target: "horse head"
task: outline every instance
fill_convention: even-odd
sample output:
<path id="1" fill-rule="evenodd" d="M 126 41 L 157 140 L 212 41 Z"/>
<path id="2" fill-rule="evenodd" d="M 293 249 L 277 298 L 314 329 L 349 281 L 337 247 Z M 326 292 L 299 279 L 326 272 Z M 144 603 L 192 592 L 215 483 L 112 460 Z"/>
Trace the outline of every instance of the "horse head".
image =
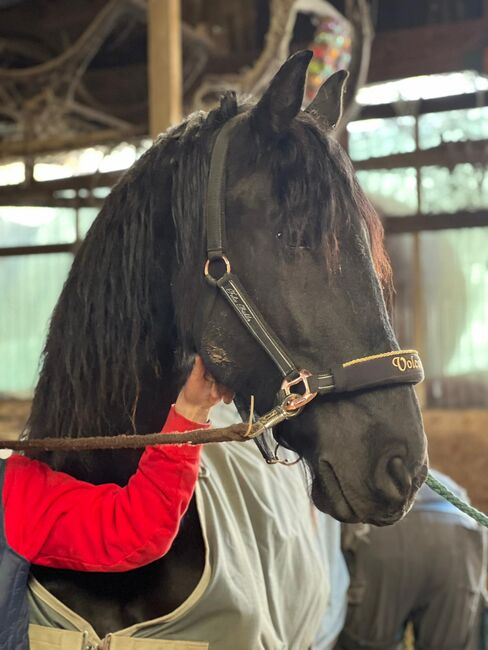
<path id="1" fill-rule="evenodd" d="M 258 103 L 238 106 L 231 94 L 224 99 L 222 108 L 232 115 L 225 124 L 234 121 L 225 142 L 226 152 L 219 178 L 210 177 L 210 182 L 223 184 L 221 205 L 206 208 L 221 213 L 226 248 L 209 261 L 229 267 L 210 272 L 222 277 L 232 269 L 273 332 L 298 367 L 316 371 L 399 350 L 384 303 L 390 280 L 379 220 L 358 185 L 349 160 L 331 134 L 340 117 L 345 74 L 337 73 L 324 84 L 308 111 L 301 110 L 305 77 L 310 55 L 304 51 L 290 58 L 281 68 Z M 317 507 L 343 521 L 364 521 L 380 524 L 393 523 L 407 511 L 426 474 L 426 449 L 421 414 L 411 385 L 385 385 L 344 394 L 316 397 L 299 416 L 276 427 L 276 439 L 305 458 L 313 475 L 312 496 Z M 201 282 L 206 249 L 200 244 L 188 253 L 174 279 L 174 297 L 180 331 L 188 352 L 198 351 L 213 374 L 246 401 L 254 394 L 259 413 L 271 409 L 282 379 L 271 358 L 241 322 L 253 317 L 240 302 L 241 319 L 236 317 L 233 293 L 227 301 L 212 287 Z M 388 363 L 404 364 L 411 360 L 389 355 Z M 216 201 L 213 188 L 208 188 L 208 202 Z M 207 228 L 215 229 L 212 214 L 207 220 Z"/>
<path id="2" fill-rule="evenodd" d="M 304 83 L 310 55 L 304 51 L 286 61 L 259 102 L 238 103 L 233 93 L 226 94 L 215 111 L 194 114 L 159 138 L 112 190 L 76 257 L 51 322 L 29 426 L 30 437 L 103 435 L 156 431 L 175 395 L 185 362 L 198 352 L 214 376 L 247 402 L 253 394 L 260 414 L 272 407 L 283 379 L 274 363 L 244 326 L 232 307 L 204 277 L 210 165 L 219 135 L 231 122 L 222 169 L 222 201 L 226 234 L 226 253 L 246 290 L 297 366 L 316 372 L 348 361 L 398 350 L 384 300 L 390 283 L 388 262 L 383 248 L 381 223 L 358 186 L 350 162 L 331 133 L 340 116 L 345 74 L 337 73 L 322 88 L 308 111 L 301 111 Z M 420 412 L 412 387 L 400 384 L 316 397 L 298 416 L 283 423 L 274 430 L 278 441 L 303 456 L 312 472 L 312 498 L 318 507 L 341 520 L 391 523 L 406 513 L 425 474 L 426 448 Z M 138 463 L 135 452 L 89 452 L 82 454 L 40 455 L 56 467 L 88 480 L 125 482 Z"/>

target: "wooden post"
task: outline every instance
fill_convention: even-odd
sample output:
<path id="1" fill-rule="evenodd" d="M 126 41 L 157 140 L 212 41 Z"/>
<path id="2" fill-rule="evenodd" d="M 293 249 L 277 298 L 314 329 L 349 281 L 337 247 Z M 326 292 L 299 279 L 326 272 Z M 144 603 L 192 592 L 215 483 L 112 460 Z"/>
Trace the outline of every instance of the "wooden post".
<path id="1" fill-rule="evenodd" d="M 413 293 L 414 301 L 413 309 L 414 317 L 414 346 L 419 352 L 422 359 L 424 358 L 425 351 L 425 330 L 426 322 L 424 306 L 424 297 L 422 277 L 421 250 L 421 236 L 419 232 L 415 232 L 413 235 L 414 240 L 413 245 L 413 279 L 414 289 Z M 422 191 L 421 186 L 422 176 L 421 165 L 416 165 L 417 191 L 417 210 L 418 214 L 422 214 Z M 426 391 L 425 384 L 421 383 L 416 386 L 416 392 L 421 408 L 425 407 L 426 403 Z M 415 115 L 415 137 L 416 151 L 420 150 L 420 140 L 418 115 Z"/>
<path id="2" fill-rule="evenodd" d="M 414 289 L 413 294 L 414 306 L 413 304 L 414 322 L 414 346 L 418 351 L 425 364 L 424 354 L 426 354 L 425 339 L 425 316 L 422 275 L 421 252 L 420 232 L 413 233 L 413 283 Z M 415 387 L 421 408 L 424 408 L 426 404 L 426 390 L 425 383 L 421 383 Z"/>
<path id="3" fill-rule="evenodd" d="M 425 320 L 424 297 L 422 282 L 422 266 L 420 233 L 416 231 L 413 235 L 413 297 L 414 303 L 413 307 L 414 319 L 414 346 L 419 352 L 421 360 L 424 358 L 425 348 Z M 420 164 L 416 165 L 417 179 L 417 214 L 422 214 L 422 169 Z M 425 384 L 418 384 L 415 388 L 421 409 L 426 405 L 426 397 Z M 415 116 L 415 151 L 420 151 L 420 145 L 419 120 L 417 113 Z"/>
<path id="4" fill-rule="evenodd" d="M 154 138 L 169 127 L 181 120 L 182 104 L 182 61 L 180 0 L 148 0 L 148 75 L 149 97 L 149 114 L 150 136 Z"/>

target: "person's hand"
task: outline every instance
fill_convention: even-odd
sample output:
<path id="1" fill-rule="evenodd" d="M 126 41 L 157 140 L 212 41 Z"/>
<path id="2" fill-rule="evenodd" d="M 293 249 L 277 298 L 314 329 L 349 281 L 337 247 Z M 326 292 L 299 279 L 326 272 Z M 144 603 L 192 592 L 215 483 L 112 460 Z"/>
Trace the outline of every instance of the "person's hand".
<path id="1" fill-rule="evenodd" d="M 206 369 L 200 356 L 196 355 L 193 368 L 186 382 L 182 388 L 175 403 L 175 408 L 178 413 L 189 420 L 196 422 L 207 423 L 210 408 L 215 405 L 221 400 L 228 404 L 233 400 L 234 395 L 231 390 L 217 383 L 215 379 L 210 375 Z"/>

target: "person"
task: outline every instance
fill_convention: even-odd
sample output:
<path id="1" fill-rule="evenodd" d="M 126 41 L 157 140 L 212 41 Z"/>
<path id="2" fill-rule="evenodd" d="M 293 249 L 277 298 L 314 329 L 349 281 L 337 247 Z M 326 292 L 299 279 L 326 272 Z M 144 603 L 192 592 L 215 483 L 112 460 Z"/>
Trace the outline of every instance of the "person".
<path id="1" fill-rule="evenodd" d="M 328 571 L 330 589 L 327 607 L 322 619 L 319 631 L 315 639 L 313 650 L 333 650 L 344 625 L 347 611 L 347 593 L 350 579 L 344 556 L 341 549 L 341 524 L 330 516 L 313 508 L 313 515 L 316 523 L 317 541 L 320 555 Z"/>
<path id="2" fill-rule="evenodd" d="M 65 568 L 81 571 L 127 571 L 151 562 L 163 556 L 170 548 L 193 493 L 198 475 L 201 445 L 148 446 L 142 455 L 137 470 L 125 487 L 112 484 L 93 485 L 52 469 L 43 463 L 15 454 L 0 462 L 0 647 L 4 650 L 17 650 L 28 647 L 27 632 L 26 584 L 31 563 L 57 568 Z M 201 359 L 197 357 L 190 375 L 170 411 L 162 431 L 186 431 L 207 427 L 210 408 L 222 399 L 230 401 L 233 394 L 217 384 L 208 374 Z"/>
<path id="3" fill-rule="evenodd" d="M 204 445 L 192 512 L 186 526 L 186 531 L 200 525 L 190 541 L 197 556 L 203 550 L 202 564 L 198 566 L 198 579 L 192 592 L 169 612 L 153 613 L 148 620 L 140 620 L 126 627 L 116 626 L 102 637 L 92 625 L 93 621 L 57 600 L 33 579 L 29 586 L 29 596 L 32 649 L 93 647 L 136 648 L 170 647 L 221 650 L 242 650 L 311 649 L 327 608 L 329 589 L 328 571 L 319 549 L 308 487 L 308 475 L 302 463 L 290 466 L 266 464 L 253 441 Z M 243 421 L 234 405 L 221 402 L 211 409 L 210 419 L 213 426 L 222 427 Z M 182 564 L 173 564 L 172 580 L 181 574 Z M 71 645 L 65 644 L 65 635 L 69 633 Z"/>
<path id="4" fill-rule="evenodd" d="M 343 548 L 351 575 L 346 621 L 337 646 L 338 650 L 401 650 L 406 624 L 412 623 L 416 650 L 478 650 L 480 646 L 481 618 L 485 600 L 484 593 L 487 565 L 487 532 L 424 484 L 419 492 L 411 512 L 400 522 L 386 528 L 344 526 Z M 448 477 L 432 469 L 434 475 L 459 497 L 467 500 L 466 491 Z"/>

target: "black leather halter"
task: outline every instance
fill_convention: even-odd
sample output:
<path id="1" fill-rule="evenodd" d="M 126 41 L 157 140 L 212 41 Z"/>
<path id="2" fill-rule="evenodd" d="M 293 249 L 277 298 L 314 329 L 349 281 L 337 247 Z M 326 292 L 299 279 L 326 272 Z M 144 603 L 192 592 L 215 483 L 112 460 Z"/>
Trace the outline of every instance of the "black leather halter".
<path id="1" fill-rule="evenodd" d="M 267 323 L 231 268 L 231 264 L 226 254 L 225 189 L 226 161 L 230 135 L 243 116 L 237 116 L 225 124 L 217 135 L 212 152 L 209 173 L 206 208 L 207 246 L 207 260 L 204 271 L 207 282 L 222 293 L 244 325 L 273 361 L 283 377 L 281 388 L 277 395 L 277 406 L 269 415 L 269 427 L 284 419 L 298 415 L 304 407 L 318 395 L 343 394 L 361 390 L 399 384 L 415 384 L 421 382 L 424 376 L 421 360 L 416 350 L 395 350 L 351 360 L 341 364 L 333 365 L 324 372 L 313 372 L 303 369 L 299 369 L 278 337 Z M 266 445 L 257 443 L 268 463 L 277 462 Z"/>

